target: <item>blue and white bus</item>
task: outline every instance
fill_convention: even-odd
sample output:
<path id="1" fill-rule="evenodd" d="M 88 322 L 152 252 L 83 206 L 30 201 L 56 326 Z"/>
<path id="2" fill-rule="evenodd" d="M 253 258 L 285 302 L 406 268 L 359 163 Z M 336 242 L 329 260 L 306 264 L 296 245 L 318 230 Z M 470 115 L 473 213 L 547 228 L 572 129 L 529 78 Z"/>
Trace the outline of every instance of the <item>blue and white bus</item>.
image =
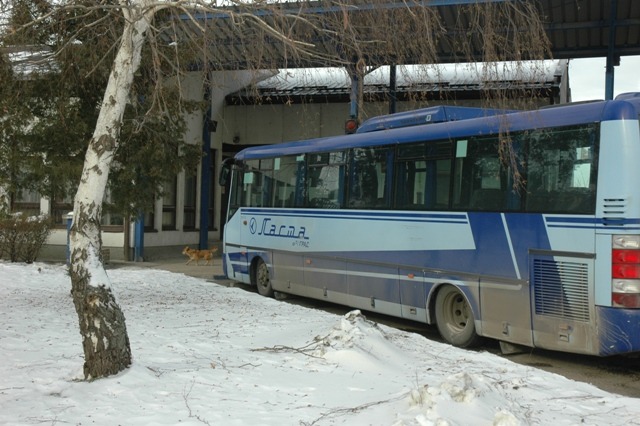
<path id="1" fill-rule="evenodd" d="M 484 336 L 517 345 L 604 356 L 640 351 L 640 93 L 620 95 L 616 100 L 564 105 L 533 111 L 505 112 L 468 108 L 438 107 L 374 118 L 364 123 L 356 134 L 249 148 L 240 152 L 222 168 L 232 175 L 228 217 L 224 233 L 223 265 L 227 278 L 256 285 L 260 294 L 270 296 L 277 292 L 313 298 L 435 325 L 445 341 L 467 348 Z"/>

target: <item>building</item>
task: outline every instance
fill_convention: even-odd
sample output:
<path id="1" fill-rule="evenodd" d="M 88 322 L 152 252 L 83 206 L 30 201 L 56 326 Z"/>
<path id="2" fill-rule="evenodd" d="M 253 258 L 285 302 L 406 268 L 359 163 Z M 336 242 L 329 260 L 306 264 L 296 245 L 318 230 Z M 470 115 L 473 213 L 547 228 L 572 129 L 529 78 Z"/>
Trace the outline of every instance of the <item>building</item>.
<path id="1" fill-rule="evenodd" d="M 353 114 L 352 83 L 346 71 L 338 68 L 314 68 L 256 72 L 242 71 L 213 71 L 207 80 L 212 83 L 207 92 L 202 90 L 202 74 L 195 71 L 186 77 L 183 85 L 190 99 L 210 99 L 208 117 L 198 114 L 188 117 L 189 125 L 185 140 L 202 144 L 206 155 L 196 172 L 178 174 L 168 190 L 168 195 L 157 200 L 153 211 L 146 214 L 144 220 L 131 224 L 128 229 L 107 217 L 103 220 L 103 244 L 111 259 L 123 259 L 126 253 L 137 260 L 151 260 L 179 253 L 184 246 L 215 246 L 221 241 L 226 208 L 224 189 L 217 184 L 217 175 L 222 161 L 247 146 L 274 143 L 343 134 L 345 121 Z M 366 74 L 362 87 L 363 96 L 359 111 L 363 119 L 388 113 L 391 106 L 398 112 L 434 105 L 483 106 L 483 98 L 497 92 L 510 93 L 516 107 L 526 96 L 529 108 L 569 101 L 568 60 L 557 60 L 526 64 L 466 64 L 435 66 L 401 66 L 396 70 L 382 66 Z M 58 225 L 41 253 L 40 259 L 62 260 L 66 254 L 67 230 L 63 223 Z M 34 199 L 42 213 L 53 214 L 54 204 L 46 199 Z M 396 71 L 395 88 L 390 82 L 390 73 Z"/>

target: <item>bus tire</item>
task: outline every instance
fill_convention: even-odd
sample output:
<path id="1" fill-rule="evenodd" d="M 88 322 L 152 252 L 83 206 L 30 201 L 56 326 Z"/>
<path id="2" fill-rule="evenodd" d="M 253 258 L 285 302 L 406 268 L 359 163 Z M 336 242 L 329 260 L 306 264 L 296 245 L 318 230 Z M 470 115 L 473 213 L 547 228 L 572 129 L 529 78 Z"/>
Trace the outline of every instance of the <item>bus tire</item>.
<path id="1" fill-rule="evenodd" d="M 463 293 L 457 287 L 450 285 L 444 285 L 438 292 L 436 299 L 435 312 L 437 327 L 440 334 L 445 341 L 455 346 L 465 348 L 474 346 L 478 344 L 481 338 L 476 333 L 473 313 L 471 307 Z"/>
<path id="2" fill-rule="evenodd" d="M 274 292 L 272 288 L 268 268 L 265 262 L 259 257 L 255 264 L 255 270 L 254 274 L 256 287 L 259 294 L 266 297 L 274 297 Z"/>

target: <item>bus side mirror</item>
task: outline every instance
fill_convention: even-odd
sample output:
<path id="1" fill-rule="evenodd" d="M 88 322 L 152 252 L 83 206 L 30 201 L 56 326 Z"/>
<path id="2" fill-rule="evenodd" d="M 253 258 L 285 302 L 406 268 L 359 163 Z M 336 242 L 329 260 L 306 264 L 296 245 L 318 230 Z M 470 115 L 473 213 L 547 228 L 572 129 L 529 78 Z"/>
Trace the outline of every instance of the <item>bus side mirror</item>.
<path id="1" fill-rule="evenodd" d="M 219 174 L 218 182 L 220 186 L 226 186 L 228 182 L 228 180 L 230 173 L 230 167 L 226 166 L 223 164 L 222 168 Z"/>
<path id="2" fill-rule="evenodd" d="M 221 168 L 218 179 L 219 186 L 227 186 L 232 167 L 238 162 L 233 158 L 227 158 L 222 161 Z"/>

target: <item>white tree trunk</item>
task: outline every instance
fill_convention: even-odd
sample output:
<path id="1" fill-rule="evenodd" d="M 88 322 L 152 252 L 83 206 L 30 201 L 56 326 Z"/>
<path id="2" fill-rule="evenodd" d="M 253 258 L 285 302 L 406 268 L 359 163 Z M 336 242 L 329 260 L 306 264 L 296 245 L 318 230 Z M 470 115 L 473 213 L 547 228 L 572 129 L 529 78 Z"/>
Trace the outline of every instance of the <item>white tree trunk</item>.
<path id="1" fill-rule="evenodd" d="M 9 194 L 3 186 L 0 186 L 0 214 L 6 214 L 10 212 L 10 199 Z"/>
<path id="2" fill-rule="evenodd" d="M 142 46 L 154 12 L 150 7 L 151 0 L 124 1 L 120 4 L 130 4 L 123 11 L 125 22 L 122 40 L 113 65 L 94 132 L 86 153 L 83 172 L 74 203 L 74 217 L 70 235 L 70 272 L 74 304 L 78 314 L 85 358 L 84 372 L 86 379 L 93 379 L 117 373 L 131 365 L 131 354 L 124 316 L 117 304 L 102 262 L 101 249 L 102 245 L 100 225 L 103 201 L 114 152 L 118 145 L 121 123 L 135 73 L 140 65 Z"/>

